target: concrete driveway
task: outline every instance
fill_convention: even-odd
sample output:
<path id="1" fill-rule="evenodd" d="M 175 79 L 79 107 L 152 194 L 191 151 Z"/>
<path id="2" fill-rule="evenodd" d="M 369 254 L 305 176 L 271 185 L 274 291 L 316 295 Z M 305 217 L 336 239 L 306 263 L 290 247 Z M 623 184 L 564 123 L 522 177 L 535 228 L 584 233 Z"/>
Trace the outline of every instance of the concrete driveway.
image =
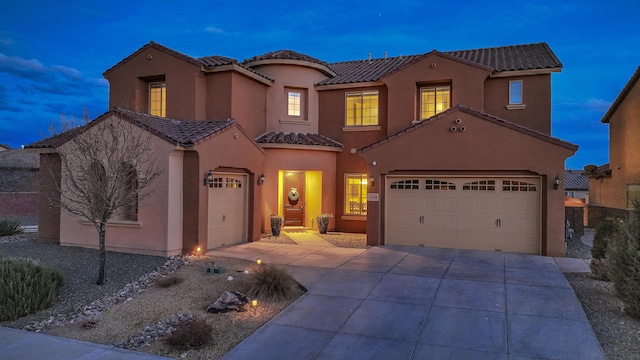
<path id="1" fill-rule="evenodd" d="M 316 246 L 272 244 L 256 242 L 215 251 L 209 254 L 252 260 L 259 258 L 265 263 L 283 264 L 308 291 L 294 303 L 225 355 L 223 359 L 564 359 L 605 359 L 602 350 L 574 292 L 563 275 L 554 258 L 519 254 L 393 246 L 377 247 L 366 250 Z"/>

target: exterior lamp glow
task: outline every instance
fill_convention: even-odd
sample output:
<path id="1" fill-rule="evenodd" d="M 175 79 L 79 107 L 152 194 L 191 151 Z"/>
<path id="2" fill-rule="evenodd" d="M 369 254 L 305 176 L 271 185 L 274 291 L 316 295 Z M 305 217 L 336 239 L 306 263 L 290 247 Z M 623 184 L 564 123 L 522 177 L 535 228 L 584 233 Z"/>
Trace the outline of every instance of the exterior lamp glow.
<path id="1" fill-rule="evenodd" d="M 561 180 L 559 176 L 560 175 L 556 175 L 556 177 L 555 177 L 553 185 L 556 190 L 558 189 L 560 184 L 561 184 Z"/>
<path id="2" fill-rule="evenodd" d="M 203 180 L 204 187 L 205 186 L 213 187 L 213 174 L 211 170 L 210 169 Z"/>
<path id="3" fill-rule="evenodd" d="M 196 249 L 197 254 L 199 255 L 201 251 L 201 247 L 199 245 Z"/>
<path id="4" fill-rule="evenodd" d="M 256 262 L 259 266 L 262 262 L 260 258 L 259 257 L 256 261 Z"/>
<path id="5" fill-rule="evenodd" d="M 252 300 L 251 301 L 251 305 L 253 309 L 253 313 L 254 317 L 256 315 L 256 311 L 258 303 L 259 302 L 255 299 L 254 299 Z"/>

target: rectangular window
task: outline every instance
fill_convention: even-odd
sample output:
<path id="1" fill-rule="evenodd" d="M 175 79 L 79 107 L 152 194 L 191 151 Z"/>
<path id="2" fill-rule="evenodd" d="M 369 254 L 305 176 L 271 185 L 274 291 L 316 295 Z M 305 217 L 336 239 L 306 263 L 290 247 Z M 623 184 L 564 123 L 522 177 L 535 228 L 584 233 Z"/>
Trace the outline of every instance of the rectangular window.
<path id="1" fill-rule="evenodd" d="M 289 116 L 300 116 L 301 114 L 301 94 L 298 92 L 288 92 L 288 99 L 287 103 L 288 113 Z"/>
<path id="2" fill-rule="evenodd" d="M 518 105 L 523 104 L 522 91 L 522 80 L 517 80 L 513 81 L 509 81 L 509 104 L 512 105 Z"/>
<path id="3" fill-rule="evenodd" d="M 162 82 L 155 82 L 149 84 L 149 114 L 156 116 L 165 117 L 166 115 L 166 83 Z"/>
<path id="4" fill-rule="evenodd" d="M 346 126 L 378 126 L 378 91 L 368 91 L 369 92 L 346 93 Z"/>
<path id="5" fill-rule="evenodd" d="M 367 215 L 367 174 L 345 174 L 345 215 Z"/>
<path id="6" fill-rule="evenodd" d="M 451 91 L 450 86 L 437 86 L 435 87 L 424 87 L 420 88 L 420 102 L 421 106 L 420 111 L 420 119 L 426 119 L 444 111 L 450 108 L 450 103 Z"/>
<path id="7" fill-rule="evenodd" d="M 630 184 L 628 185 L 627 186 L 627 209 L 635 209 L 635 205 L 637 202 L 639 206 L 640 204 L 640 191 L 640 185 L 636 184 Z"/>

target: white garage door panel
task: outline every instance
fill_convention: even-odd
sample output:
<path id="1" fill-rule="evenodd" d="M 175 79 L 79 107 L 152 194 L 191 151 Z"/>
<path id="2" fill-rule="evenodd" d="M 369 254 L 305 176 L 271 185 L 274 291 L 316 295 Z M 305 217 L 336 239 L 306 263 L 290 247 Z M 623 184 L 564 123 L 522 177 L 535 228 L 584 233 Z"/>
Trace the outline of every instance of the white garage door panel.
<path id="1" fill-rule="evenodd" d="M 208 215 L 208 248 L 212 248 L 244 241 L 246 232 L 246 211 L 247 207 L 246 186 L 246 176 L 242 175 L 226 174 L 222 174 L 214 173 L 214 187 L 209 188 Z"/>
<path id="2" fill-rule="evenodd" d="M 525 177 L 519 178 L 505 177 L 439 178 L 419 177 L 387 178 L 386 244 L 423 245 L 421 246 L 532 253 L 540 253 L 540 195 L 541 191 L 539 177 Z"/>

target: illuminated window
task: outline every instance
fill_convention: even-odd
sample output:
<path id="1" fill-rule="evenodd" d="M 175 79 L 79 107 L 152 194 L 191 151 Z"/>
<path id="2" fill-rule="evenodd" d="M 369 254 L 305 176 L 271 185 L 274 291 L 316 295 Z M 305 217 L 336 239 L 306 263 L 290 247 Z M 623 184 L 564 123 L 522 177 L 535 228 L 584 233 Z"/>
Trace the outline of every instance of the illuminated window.
<path id="1" fill-rule="evenodd" d="M 345 209 L 344 213 L 348 215 L 367 215 L 367 174 L 345 174 Z"/>
<path id="2" fill-rule="evenodd" d="M 518 80 L 514 81 L 509 81 L 509 104 L 512 105 L 518 105 L 523 103 L 522 94 L 522 80 Z"/>
<path id="3" fill-rule="evenodd" d="M 373 126 L 378 125 L 378 91 L 370 91 L 366 92 L 346 93 L 346 126 Z"/>
<path id="4" fill-rule="evenodd" d="M 166 117 L 166 83 L 162 82 L 155 82 L 149 84 L 149 114 L 156 116 Z"/>
<path id="5" fill-rule="evenodd" d="M 422 87 L 420 90 L 420 105 L 421 103 L 420 116 L 421 119 L 426 119 L 450 108 L 450 86 L 440 86 L 436 87 Z"/>
<path id="6" fill-rule="evenodd" d="M 288 108 L 288 115 L 291 116 L 300 116 L 301 114 L 301 94 L 298 92 L 288 92 L 288 100 L 287 104 Z"/>
<path id="7" fill-rule="evenodd" d="M 629 184 L 631 185 L 627 185 L 627 209 L 635 209 L 636 204 L 640 205 L 640 192 L 640 185 L 636 184 Z"/>
<path id="8" fill-rule="evenodd" d="M 240 180 L 235 179 L 231 178 L 226 178 L 226 188 L 241 188 L 242 186 L 242 181 Z"/>

